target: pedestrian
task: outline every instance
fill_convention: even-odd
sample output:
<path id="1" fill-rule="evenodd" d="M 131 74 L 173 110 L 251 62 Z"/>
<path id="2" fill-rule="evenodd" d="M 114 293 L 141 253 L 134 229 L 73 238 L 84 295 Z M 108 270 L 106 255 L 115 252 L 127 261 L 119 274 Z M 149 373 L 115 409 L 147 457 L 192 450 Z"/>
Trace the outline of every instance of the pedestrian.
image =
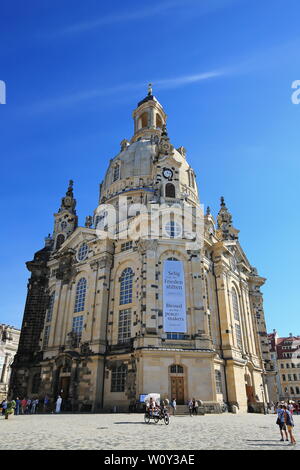
<path id="1" fill-rule="evenodd" d="M 173 415 L 177 414 L 176 413 L 176 405 L 177 407 L 175 396 L 172 401 Z"/>
<path id="2" fill-rule="evenodd" d="M 35 414 L 36 412 L 36 408 L 39 402 L 39 400 L 38 399 L 34 399 L 32 402 L 31 410 L 31 414 Z"/>
<path id="3" fill-rule="evenodd" d="M 59 395 L 56 402 L 56 408 L 55 412 L 58 413 L 60 413 L 61 409 L 62 399 L 60 395 Z"/>
<path id="4" fill-rule="evenodd" d="M 188 407 L 190 416 L 192 417 L 193 415 L 193 401 L 191 398 L 188 403 Z"/>
<path id="5" fill-rule="evenodd" d="M 30 414 L 31 410 L 32 401 L 33 400 L 29 399 L 27 401 L 25 412 L 25 414 Z"/>
<path id="6" fill-rule="evenodd" d="M 291 412 L 289 413 L 293 414 L 294 408 L 293 402 L 291 401 L 290 401 L 288 406 L 287 409 Z"/>
<path id="7" fill-rule="evenodd" d="M 7 399 L 4 399 L 2 402 L 1 406 L 2 408 L 2 414 L 4 417 L 6 412 L 8 401 L 7 403 Z"/>
<path id="8" fill-rule="evenodd" d="M 194 397 L 193 399 L 193 415 L 194 413 L 197 417 L 198 411 L 198 403 L 195 399 Z"/>
<path id="9" fill-rule="evenodd" d="M 279 426 L 281 437 L 280 441 L 284 441 L 284 438 L 283 431 L 285 434 L 286 441 L 290 440 L 288 438 L 288 436 L 286 426 L 283 419 L 283 405 L 279 405 L 279 406 L 276 411 L 277 411 L 277 419 L 276 424 Z"/>
<path id="10" fill-rule="evenodd" d="M 25 414 L 26 410 L 27 403 L 27 399 L 25 398 L 23 398 L 21 402 L 21 411 L 23 415 Z"/>
<path id="11" fill-rule="evenodd" d="M 20 411 L 21 403 L 21 401 L 18 396 L 15 401 L 16 402 L 15 415 L 19 415 Z"/>
<path id="12" fill-rule="evenodd" d="M 286 426 L 290 436 L 290 445 L 296 445 L 296 441 L 294 437 L 293 432 L 294 423 L 292 413 L 288 410 L 286 406 L 284 404 L 283 409 L 282 418 Z"/>
<path id="13" fill-rule="evenodd" d="M 48 409 L 50 401 L 48 396 L 46 395 L 44 399 L 43 409 L 44 413 L 48 412 Z"/>
<path id="14" fill-rule="evenodd" d="M 14 414 L 14 409 L 15 411 L 16 404 L 15 400 L 12 400 L 7 402 L 7 407 L 5 411 L 5 419 L 9 419 L 8 418 L 10 414 Z"/>

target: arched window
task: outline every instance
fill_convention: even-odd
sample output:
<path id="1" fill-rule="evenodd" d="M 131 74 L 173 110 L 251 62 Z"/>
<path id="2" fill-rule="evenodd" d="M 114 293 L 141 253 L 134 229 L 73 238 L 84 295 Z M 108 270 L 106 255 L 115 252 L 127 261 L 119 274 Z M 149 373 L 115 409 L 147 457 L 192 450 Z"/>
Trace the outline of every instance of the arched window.
<path id="1" fill-rule="evenodd" d="M 174 198 L 175 198 L 175 186 L 171 183 L 167 183 L 165 187 L 165 197 Z"/>
<path id="2" fill-rule="evenodd" d="M 116 164 L 113 169 L 113 182 L 117 181 L 120 177 L 120 165 L 118 164 Z"/>
<path id="3" fill-rule="evenodd" d="M 56 249 L 59 249 L 62 244 L 63 244 L 65 240 L 65 236 L 63 234 L 59 234 L 56 239 Z"/>
<path id="4" fill-rule="evenodd" d="M 242 335 L 240 323 L 240 314 L 239 309 L 238 296 L 235 289 L 233 288 L 231 289 L 232 307 L 235 324 L 235 332 L 236 344 L 239 349 L 242 349 Z"/>
<path id="5" fill-rule="evenodd" d="M 75 305 L 74 310 L 75 314 L 77 312 L 83 311 L 85 306 L 85 298 L 86 294 L 87 282 L 85 278 L 81 278 L 78 282 L 76 290 Z"/>
<path id="6" fill-rule="evenodd" d="M 236 321 L 240 321 L 239 309 L 238 298 L 237 294 L 234 288 L 233 287 L 231 291 L 232 295 L 232 305 L 234 318 Z"/>
<path id="7" fill-rule="evenodd" d="M 46 319 L 46 323 L 47 323 L 51 322 L 55 299 L 55 292 L 53 292 L 50 296 L 49 301 L 49 305 L 47 310 Z"/>
<path id="8" fill-rule="evenodd" d="M 132 303 L 133 281 L 133 273 L 132 269 L 128 267 L 122 272 L 120 280 L 121 284 L 120 285 L 120 305 Z"/>
<path id="9" fill-rule="evenodd" d="M 163 124 L 162 120 L 159 114 L 156 114 L 156 127 L 161 129 L 163 125 Z"/>
<path id="10" fill-rule="evenodd" d="M 144 112 L 140 118 L 140 128 L 144 128 L 148 127 L 148 113 L 146 112 Z"/>
<path id="11" fill-rule="evenodd" d="M 174 261 L 178 261 L 178 259 L 174 257 L 169 257 L 171 258 L 167 258 L 167 260 Z"/>
<path id="12" fill-rule="evenodd" d="M 78 250 L 77 257 L 78 261 L 82 261 L 87 257 L 88 251 L 88 247 L 86 243 L 84 241 L 84 244 L 83 242 Z"/>
<path id="13" fill-rule="evenodd" d="M 111 377 L 111 392 L 124 392 L 127 373 L 127 369 L 126 365 L 122 364 L 123 365 L 113 367 Z"/>

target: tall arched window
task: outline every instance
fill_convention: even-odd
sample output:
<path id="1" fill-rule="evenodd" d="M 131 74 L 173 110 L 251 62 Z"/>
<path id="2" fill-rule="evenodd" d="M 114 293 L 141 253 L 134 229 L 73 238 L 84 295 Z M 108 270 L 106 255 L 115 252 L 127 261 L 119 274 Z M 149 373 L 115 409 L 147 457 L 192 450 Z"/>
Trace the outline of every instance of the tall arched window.
<path id="1" fill-rule="evenodd" d="M 56 249 L 59 249 L 62 244 L 63 244 L 65 240 L 65 236 L 63 234 L 59 234 L 57 237 L 56 242 Z"/>
<path id="2" fill-rule="evenodd" d="M 232 306 L 233 313 L 235 325 L 235 330 L 236 344 L 239 349 L 242 349 L 242 335 L 240 323 L 240 316 L 239 309 L 238 296 L 236 291 L 233 287 L 231 290 Z"/>
<path id="3" fill-rule="evenodd" d="M 233 287 L 231 291 L 232 295 L 232 305 L 234 318 L 236 321 L 240 321 L 239 309 L 238 298 L 237 294 L 234 288 Z"/>
<path id="4" fill-rule="evenodd" d="M 47 323 L 51 322 L 55 298 L 55 292 L 53 292 L 50 296 L 49 301 L 49 305 L 47 310 L 46 319 L 46 323 Z"/>
<path id="5" fill-rule="evenodd" d="M 113 169 L 113 182 L 114 182 L 118 180 L 119 180 L 120 176 L 120 165 L 118 164 L 116 164 Z"/>
<path id="6" fill-rule="evenodd" d="M 87 282 L 85 278 L 81 278 L 78 282 L 77 284 L 76 291 L 75 303 L 74 312 L 79 312 L 84 310 L 85 304 L 86 290 L 87 286 Z"/>
<path id="7" fill-rule="evenodd" d="M 165 187 L 165 197 L 174 198 L 175 198 L 175 186 L 171 183 L 167 183 Z"/>
<path id="8" fill-rule="evenodd" d="M 120 280 L 120 305 L 132 303 L 133 281 L 133 273 L 132 269 L 129 267 L 122 272 Z"/>

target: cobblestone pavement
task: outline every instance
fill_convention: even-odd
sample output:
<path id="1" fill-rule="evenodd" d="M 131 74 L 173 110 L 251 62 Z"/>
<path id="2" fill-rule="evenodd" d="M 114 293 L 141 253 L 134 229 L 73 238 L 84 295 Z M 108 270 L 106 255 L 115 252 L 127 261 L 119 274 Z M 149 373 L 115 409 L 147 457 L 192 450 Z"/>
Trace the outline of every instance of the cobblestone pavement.
<path id="1" fill-rule="evenodd" d="M 300 416 L 294 416 L 295 427 L 294 434 L 297 442 L 297 446 L 289 446 L 287 442 L 280 442 L 280 435 L 275 415 L 247 414 L 239 414 L 235 415 L 226 413 L 221 415 L 189 416 L 171 416 L 168 427 L 163 422 L 146 424 L 143 420 L 143 414 L 63 414 L 12 416 L 7 420 L 0 416 L 0 449 L 14 449 L 55 450 L 60 449 L 71 450 L 83 450 L 87 449 L 100 450 L 189 450 L 212 449 L 229 449 L 300 450 Z"/>

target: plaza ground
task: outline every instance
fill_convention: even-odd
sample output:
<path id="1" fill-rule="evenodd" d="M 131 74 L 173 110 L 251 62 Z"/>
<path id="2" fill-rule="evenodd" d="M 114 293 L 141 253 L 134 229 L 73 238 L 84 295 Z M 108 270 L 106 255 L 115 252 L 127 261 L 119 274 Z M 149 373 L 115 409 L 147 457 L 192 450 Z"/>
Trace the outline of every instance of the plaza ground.
<path id="1" fill-rule="evenodd" d="M 44 450 L 163 450 L 241 449 L 254 450 L 300 450 L 300 416 L 294 416 L 295 427 L 294 434 L 297 442 L 297 446 L 289 446 L 287 442 L 280 442 L 280 435 L 276 420 L 276 415 L 250 414 L 233 414 L 209 415 L 192 417 L 188 416 L 171 416 L 168 427 L 163 422 L 144 424 L 143 414 L 61 414 L 12 416 L 7 420 L 0 416 L 0 449 L 23 450 L 27 449 Z"/>

